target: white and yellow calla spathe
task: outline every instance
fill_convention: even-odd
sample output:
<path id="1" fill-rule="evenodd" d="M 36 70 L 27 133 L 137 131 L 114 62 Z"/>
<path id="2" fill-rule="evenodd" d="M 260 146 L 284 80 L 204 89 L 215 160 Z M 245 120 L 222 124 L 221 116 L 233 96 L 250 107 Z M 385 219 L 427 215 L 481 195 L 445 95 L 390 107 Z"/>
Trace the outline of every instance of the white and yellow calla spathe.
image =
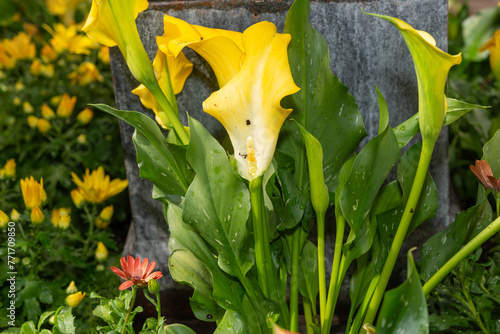
<path id="1" fill-rule="evenodd" d="M 437 48 L 435 40 L 430 34 L 424 31 L 417 30 L 405 22 L 399 19 L 382 15 L 367 13 L 384 19 L 396 26 L 401 33 L 409 49 L 412 56 L 418 81 L 419 103 L 419 125 L 423 141 L 435 142 L 441 131 L 443 125 L 447 107 L 444 92 L 448 73 L 452 66 L 457 65 L 461 63 L 461 55 L 451 55 Z"/>
<path id="2" fill-rule="evenodd" d="M 291 38 L 289 34 L 279 34 L 274 24 L 267 22 L 260 22 L 247 29 L 242 36 L 242 46 L 245 54 L 241 58 L 241 68 L 221 89 L 213 93 L 203 104 L 203 110 L 218 119 L 226 129 L 231 140 L 240 175 L 246 179 L 251 180 L 263 174 L 269 167 L 272 160 L 281 126 L 292 110 L 282 108 L 280 104 L 282 98 L 298 91 L 299 87 L 294 83 L 288 61 L 287 48 Z"/>

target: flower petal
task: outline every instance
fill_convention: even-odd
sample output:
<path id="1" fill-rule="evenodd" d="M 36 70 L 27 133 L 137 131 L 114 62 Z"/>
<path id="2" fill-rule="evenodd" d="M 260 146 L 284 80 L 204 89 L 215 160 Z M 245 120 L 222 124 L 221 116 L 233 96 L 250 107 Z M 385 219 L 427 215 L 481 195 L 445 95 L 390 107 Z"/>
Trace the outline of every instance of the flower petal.
<path id="1" fill-rule="evenodd" d="M 292 110 L 282 108 L 280 102 L 282 98 L 299 90 L 292 77 L 288 62 L 287 47 L 290 41 L 290 35 L 277 33 L 276 27 L 271 22 L 260 22 L 247 29 L 243 34 L 243 44 L 246 54 L 241 69 L 234 78 L 218 91 L 212 94 L 203 104 L 203 110 L 213 116 L 221 122 L 227 130 L 233 145 L 240 175 L 249 180 L 262 174 L 267 170 L 272 159 L 281 126 Z M 248 162 L 251 154 L 255 155 L 256 165 L 249 169 Z"/>
<path id="2" fill-rule="evenodd" d="M 124 290 L 134 285 L 134 282 L 130 280 L 128 280 L 124 282 L 119 286 L 119 290 Z"/>
<path id="3" fill-rule="evenodd" d="M 124 279 L 127 279 L 127 275 L 121 270 L 113 266 L 109 268 L 115 273 L 115 274 Z"/>

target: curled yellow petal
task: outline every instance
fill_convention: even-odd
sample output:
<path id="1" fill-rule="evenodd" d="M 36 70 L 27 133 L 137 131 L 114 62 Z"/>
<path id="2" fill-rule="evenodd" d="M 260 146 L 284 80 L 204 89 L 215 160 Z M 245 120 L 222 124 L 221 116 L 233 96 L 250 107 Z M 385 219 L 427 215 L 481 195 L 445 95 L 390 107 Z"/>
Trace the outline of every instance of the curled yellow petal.
<path id="1" fill-rule="evenodd" d="M 294 83 L 288 63 L 287 47 L 290 41 L 290 35 L 277 33 L 276 27 L 271 22 L 260 22 L 247 29 L 243 34 L 242 42 L 245 52 L 245 57 L 240 70 L 229 82 L 218 91 L 213 93 L 203 104 L 203 110 L 218 119 L 225 126 L 233 145 L 239 173 L 245 178 L 250 180 L 264 173 L 268 168 L 272 159 L 281 126 L 292 110 L 282 108 L 280 102 L 282 98 L 298 91 L 299 87 Z M 254 162 L 248 160 L 249 156 Z"/>

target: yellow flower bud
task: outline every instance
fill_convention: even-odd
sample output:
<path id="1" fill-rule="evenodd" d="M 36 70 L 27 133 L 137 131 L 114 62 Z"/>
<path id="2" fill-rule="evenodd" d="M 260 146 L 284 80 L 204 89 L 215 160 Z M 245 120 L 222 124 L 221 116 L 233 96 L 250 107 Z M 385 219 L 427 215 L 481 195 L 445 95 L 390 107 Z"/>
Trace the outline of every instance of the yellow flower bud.
<path id="1" fill-rule="evenodd" d="M 113 205 L 108 205 L 110 206 L 105 207 L 101 212 L 99 216 L 102 219 L 106 221 L 110 221 L 114 212 L 114 209 Z"/>
<path id="2" fill-rule="evenodd" d="M 56 95 L 58 96 L 53 96 L 50 100 L 50 104 L 53 106 L 57 106 L 60 102 L 62 99 L 62 95 Z"/>
<path id="3" fill-rule="evenodd" d="M 62 96 L 61 101 L 60 101 L 56 112 L 59 117 L 68 118 L 70 117 L 73 111 L 76 101 L 76 96 L 72 97 L 71 97 L 66 93 Z"/>
<path id="4" fill-rule="evenodd" d="M 20 106 L 22 104 L 22 100 L 18 97 L 16 97 L 12 100 L 14 101 L 12 102 L 14 106 Z"/>
<path id="5" fill-rule="evenodd" d="M 80 291 L 79 292 L 72 294 L 68 295 L 65 300 L 66 304 L 71 307 L 76 307 L 80 304 L 83 299 L 85 295 L 85 293 L 81 294 L 83 293 Z"/>
<path id="6" fill-rule="evenodd" d="M 99 240 L 95 253 L 95 257 L 97 261 L 103 261 L 107 259 L 108 257 L 108 251 L 104 244 L 100 241 Z"/>
<path id="7" fill-rule="evenodd" d="M 32 208 L 31 215 L 31 222 L 34 224 L 40 224 L 44 222 L 45 218 L 41 210 L 38 206 L 36 206 Z"/>
<path id="8" fill-rule="evenodd" d="M 16 174 L 16 164 L 14 159 L 11 159 L 7 161 L 3 168 L 4 172 L 4 177 L 9 178 L 15 178 Z"/>
<path id="9" fill-rule="evenodd" d="M 32 105 L 28 102 L 26 101 L 24 102 L 23 103 L 23 109 L 24 113 L 29 114 L 33 113 L 34 109 Z"/>
<path id="10" fill-rule="evenodd" d="M 95 226 L 99 229 L 105 229 L 109 226 L 109 222 L 107 222 L 98 217 L 97 217 L 95 221 Z"/>
<path id="11" fill-rule="evenodd" d="M 57 60 L 57 54 L 52 47 L 48 44 L 47 44 L 43 46 L 41 50 L 41 58 L 46 62 L 50 62 L 55 60 L 56 58 Z"/>
<path id="12" fill-rule="evenodd" d="M 85 125 L 89 123 L 92 120 L 94 113 L 91 109 L 87 108 L 86 108 L 80 112 L 77 116 L 76 118 L 81 124 Z"/>
<path id="13" fill-rule="evenodd" d="M 40 74 L 48 78 L 52 78 L 54 75 L 54 66 L 51 64 L 42 64 L 40 68 Z"/>
<path id="14" fill-rule="evenodd" d="M 20 181 L 21 188 L 24 201 L 27 209 L 30 210 L 35 207 L 40 207 L 46 201 L 47 197 L 46 193 L 43 187 L 43 177 L 40 181 L 40 183 L 34 180 L 33 176 L 29 177 L 31 178 L 26 178 Z"/>
<path id="15" fill-rule="evenodd" d="M 74 281 L 71 281 L 71 282 L 66 289 L 66 293 L 69 294 L 73 294 L 77 292 L 78 292 L 78 290 L 76 286 Z"/>
<path id="16" fill-rule="evenodd" d="M 71 221 L 71 216 L 68 214 L 61 214 L 60 220 L 58 226 L 59 228 L 64 230 L 68 229 Z"/>
<path id="17" fill-rule="evenodd" d="M 83 144 L 87 143 L 87 136 L 84 134 L 80 134 L 77 138 L 77 142 L 81 144 Z"/>
<path id="18" fill-rule="evenodd" d="M 9 218 L 7 214 L 1 210 L 0 211 L 0 228 L 5 228 L 9 222 Z"/>
<path id="19" fill-rule="evenodd" d="M 49 120 L 55 117 L 55 113 L 48 105 L 44 103 L 41 107 L 41 111 L 43 118 Z"/>
<path id="20" fill-rule="evenodd" d="M 78 189 L 74 189 L 71 191 L 71 195 L 73 202 L 77 208 L 81 208 L 85 203 L 85 199 L 84 198 Z"/>
<path id="21" fill-rule="evenodd" d="M 106 46 L 102 46 L 99 51 L 98 56 L 101 61 L 105 64 L 109 64 L 110 62 L 109 49 L 110 48 Z"/>
<path id="22" fill-rule="evenodd" d="M 38 119 L 36 125 L 40 133 L 44 134 L 48 132 L 51 128 L 51 123 L 45 119 L 41 118 L 43 119 Z"/>
<path id="23" fill-rule="evenodd" d="M 10 215 L 12 221 L 16 222 L 20 219 L 21 215 L 16 209 L 12 209 L 11 213 L 11 217 Z"/>
<path id="24" fill-rule="evenodd" d="M 15 84 L 15 90 L 18 91 L 24 90 L 25 87 L 23 83 L 19 81 L 18 80 Z"/>
<path id="25" fill-rule="evenodd" d="M 30 67 L 30 73 L 35 76 L 41 75 L 40 74 L 41 63 L 39 59 L 34 59 Z"/>
<path id="26" fill-rule="evenodd" d="M 29 127 L 33 129 L 34 128 L 36 128 L 38 120 L 38 118 L 36 116 L 30 115 L 27 118 L 27 120 Z"/>

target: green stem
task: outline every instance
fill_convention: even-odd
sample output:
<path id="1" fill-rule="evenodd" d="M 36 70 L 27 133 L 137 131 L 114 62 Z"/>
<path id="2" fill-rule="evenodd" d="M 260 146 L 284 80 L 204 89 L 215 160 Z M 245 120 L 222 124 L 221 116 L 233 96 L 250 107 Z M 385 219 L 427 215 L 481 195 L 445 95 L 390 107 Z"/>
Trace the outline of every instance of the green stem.
<path id="1" fill-rule="evenodd" d="M 336 231 L 336 237 L 334 249 L 334 256 L 330 281 L 328 293 L 328 297 L 326 305 L 326 311 L 325 316 L 326 321 L 322 325 L 321 329 L 322 333 L 329 333 L 329 329 L 331 328 L 336 302 L 336 298 L 334 298 L 335 291 L 337 290 L 337 285 L 341 285 L 341 281 L 339 281 L 340 265 L 341 254 L 343 242 L 344 233 L 345 229 L 345 217 L 341 215 L 337 218 Z"/>
<path id="2" fill-rule="evenodd" d="M 422 141 L 422 149 L 415 177 L 407 203 L 388 255 L 380 276 L 380 279 L 376 287 L 365 317 L 363 323 L 373 323 L 381 302 L 391 275 L 403 242 L 406 238 L 407 232 L 414 214 L 426 177 L 432 154 L 434 148 L 435 142 Z"/>
<path id="3" fill-rule="evenodd" d="M 270 296 L 269 286 L 273 282 L 272 261 L 269 245 L 267 218 L 264 204 L 263 185 L 263 177 L 262 175 L 250 181 L 250 190 L 253 231 L 254 231 L 254 238 L 256 262 L 256 266 L 258 274 L 258 280 L 263 292 L 266 297 Z"/>
<path id="4" fill-rule="evenodd" d="M 299 276 L 300 262 L 299 264 L 300 256 L 300 237 L 302 230 L 301 226 L 297 226 L 294 231 L 292 237 L 292 263 L 291 267 L 290 290 L 290 332 L 298 332 L 298 317 L 299 309 L 298 311 L 299 299 Z"/>
<path id="5" fill-rule="evenodd" d="M 132 298 L 129 309 L 125 318 L 121 333 L 123 334 L 125 332 L 125 328 L 131 313 L 135 303 L 137 289 L 137 285 L 133 285 L 132 290 Z"/>
<path id="6" fill-rule="evenodd" d="M 500 217 L 500 192 L 496 193 L 495 197 L 496 205 L 496 211 L 497 217 Z"/>
<path id="7" fill-rule="evenodd" d="M 321 327 L 323 328 L 327 319 L 326 306 L 327 301 L 326 290 L 326 280 L 325 257 L 325 212 L 317 212 L 317 236 L 318 265 L 319 285 L 319 295 L 320 313 Z"/>
<path id="8" fill-rule="evenodd" d="M 159 293 L 154 294 L 156 295 L 157 302 L 156 309 L 158 314 L 158 318 L 157 323 L 156 332 L 158 332 L 160 326 L 161 318 L 161 303 Z"/>
<path id="9" fill-rule="evenodd" d="M 306 321 L 307 334 L 314 334 L 314 330 L 312 326 L 313 322 L 313 315 L 311 303 L 308 298 L 303 298 L 303 304 L 305 321 Z"/>
<path id="10" fill-rule="evenodd" d="M 449 260 L 426 282 L 423 287 L 424 294 L 427 296 L 455 267 L 476 249 L 481 246 L 484 242 L 500 231 L 500 217 L 498 217 L 489 225 L 474 238 L 469 242 L 462 248 Z"/>
<path id="11" fill-rule="evenodd" d="M 88 232 L 87 237 L 85 240 L 84 246 L 83 253 L 84 258 L 87 258 L 90 244 L 90 242 L 93 236 L 94 226 L 95 211 L 96 207 L 94 206 L 93 205 L 92 212 L 92 213 L 89 212 L 88 207 L 89 206 L 85 205 L 84 210 L 87 216 L 87 219 L 89 224 L 89 228 Z"/>

